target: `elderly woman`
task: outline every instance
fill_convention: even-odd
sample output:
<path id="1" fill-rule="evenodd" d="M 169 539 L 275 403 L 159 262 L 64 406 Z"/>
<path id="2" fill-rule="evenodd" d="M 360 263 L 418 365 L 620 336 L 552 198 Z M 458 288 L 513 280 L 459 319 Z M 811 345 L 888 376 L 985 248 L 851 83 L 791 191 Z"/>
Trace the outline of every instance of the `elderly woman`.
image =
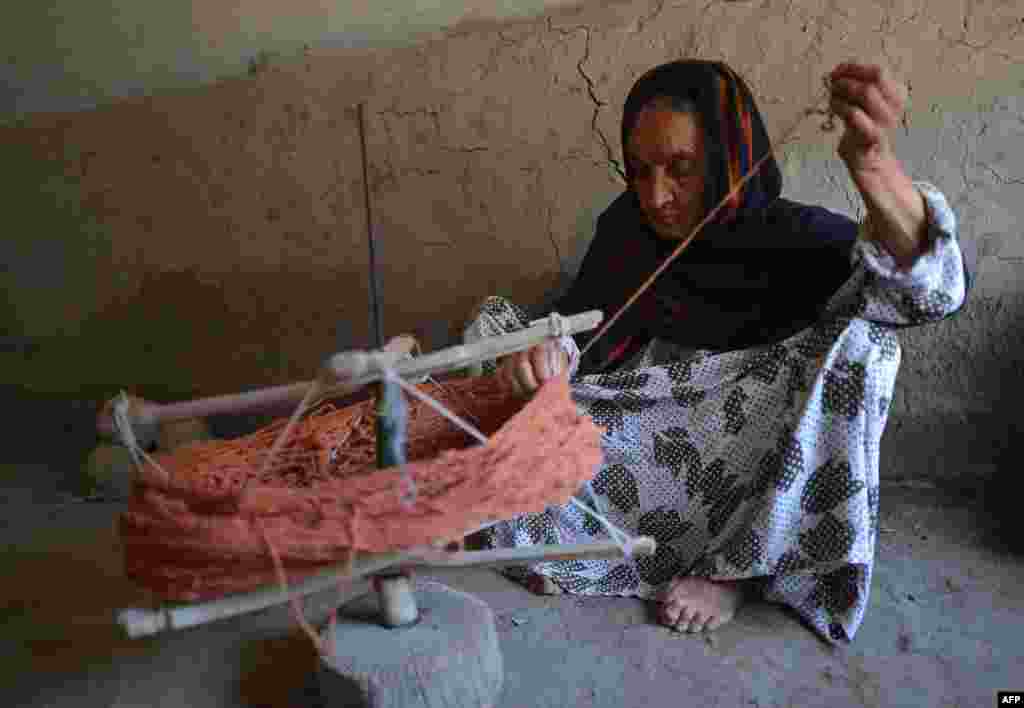
<path id="1" fill-rule="evenodd" d="M 604 464 L 580 495 L 619 528 L 658 540 L 655 556 L 609 561 L 549 561 L 512 573 L 539 591 L 640 597 L 660 600 L 662 623 L 689 632 L 712 630 L 727 622 L 748 595 L 787 604 L 830 642 L 851 642 L 867 608 L 877 530 L 879 449 L 900 360 L 897 329 L 940 320 L 957 312 L 970 286 L 956 235 L 955 217 L 943 196 L 931 184 L 911 181 L 894 155 L 889 135 L 902 117 L 906 89 L 879 67 L 844 63 L 831 72 L 831 109 L 846 124 L 838 150 L 868 208 L 863 222 L 781 197 L 781 172 L 773 159 L 767 160 L 642 297 L 582 356 L 593 332 L 492 364 L 511 387 L 528 394 L 552 376 L 569 373 L 578 405 L 606 429 Z M 555 310 L 567 314 L 599 308 L 611 317 L 770 148 L 764 125 L 747 84 L 724 63 L 678 60 L 658 67 L 640 77 L 626 100 L 621 132 L 628 188 L 602 215 L 577 278 Z M 601 525 L 571 505 L 501 523 L 485 533 L 484 544 L 494 547 L 607 539 Z M 483 303 L 465 333 L 469 340 L 518 329 L 530 321 L 527 312 L 494 296 Z"/>

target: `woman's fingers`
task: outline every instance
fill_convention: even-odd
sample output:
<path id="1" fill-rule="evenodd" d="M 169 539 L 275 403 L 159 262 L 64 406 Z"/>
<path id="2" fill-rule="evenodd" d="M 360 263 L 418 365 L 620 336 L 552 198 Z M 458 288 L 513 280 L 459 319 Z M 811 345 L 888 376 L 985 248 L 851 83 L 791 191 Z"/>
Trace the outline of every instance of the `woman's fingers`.
<path id="1" fill-rule="evenodd" d="M 541 384 L 550 377 L 549 369 L 550 365 L 547 352 L 543 343 L 534 347 L 528 351 L 528 356 L 534 377 L 538 384 Z"/>
<path id="2" fill-rule="evenodd" d="M 540 383 L 562 375 L 568 367 L 568 357 L 557 342 L 550 341 L 539 345 L 533 351 L 534 369 Z"/>
<path id="3" fill-rule="evenodd" d="M 514 377 L 515 355 L 511 355 L 502 358 L 499 362 L 496 377 L 504 389 L 514 391 L 515 387 Z"/>
<path id="4" fill-rule="evenodd" d="M 518 392 L 525 394 L 534 392 L 539 386 L 538 378 L 535 373 L 532 352 L 517 353 L 517 364 L 514 371 Z"/>
<path id="5" fill-rule="evenodd" d="M 547 342 L 536 346 L 528 351 L 514 354 L 504 358 L 499 366 L 498 378 L 507 388 L 521 395 L 533 393 L 545 382 L 562 374 L 568 366 L 568 357 L 555 342 Z"/>
<path id="6" fill-rule="evenodd" d="M 568 368 L 568 356 L 556 342 L 550 342 L 551 359 L 553 366 L 553 377 L 562 376 Z"/>
<path id="7" fill-rule="evenodd" d="M 498 369 L 497 377 L 504 388 L 518 395 L 524 395 L 536 388 L 536 381 L 532 375 L 532 364 L 528 352 L 520 352 L 508 356 L 502 359 Z M 531 381 L 534 387 L 531 388 Z"/>
<path id="8" fill-rule="evenodd" d="M 555 353 L 549 343 L 543 343 L 533 348 L 530 352 L 530 356 L 535 377 L 538 383 L 542 383 L 557 375 L 557 364 L 555 360 Z"/>

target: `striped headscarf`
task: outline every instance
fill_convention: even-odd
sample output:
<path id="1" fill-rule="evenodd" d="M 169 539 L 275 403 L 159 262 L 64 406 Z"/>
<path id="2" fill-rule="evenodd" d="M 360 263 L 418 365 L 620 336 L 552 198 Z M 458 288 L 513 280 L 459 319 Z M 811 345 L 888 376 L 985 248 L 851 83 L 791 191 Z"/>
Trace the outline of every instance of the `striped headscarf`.
<path id="1" fill-rule="evenodd" d="M 629 137 L 641 110 L 655 97 L 689 98 L 697 107 L 704 132 L 707 167 L 705 183 L 705 214 L 718 204 L 747 173 L 752 165 L 770 150 L 770 141 L 752 95 L 744 80 L 724 63 L 701 60 L 679 60 L 656 67 L 643 75 L 635 84 L 626 99 L 622 124 L 622 148 L 625 156 Z M 781 174 L 775 159 L 770 157 L 760 168 L 757 176 L 749 181 L 718 213 L 713 223 L 720 224 L 730 223 L 743 211 L 758 209 L 778 197 L 781 190 Z M 627 161 L 627 181 L 631 178 Z"/>
<path id="2" fill-rule="evenodd" d="M 719 78 L 720 98 L 720 105 L 727 137 L 726 141 L 727 165 L 728 172 L 727 185 L 732 189 L 750 169 L 753 144 L 751 125 L 751 114 L 747 102 L 738 95 L 737 87 L 743 86 L 742 80 L 729 69 L 725 68 L 726 75 Z M 732 218 L 739 206 L 742 196 L 738 193 L 730 198 L 725 208 L 730 212 L 727 218 Z"/>

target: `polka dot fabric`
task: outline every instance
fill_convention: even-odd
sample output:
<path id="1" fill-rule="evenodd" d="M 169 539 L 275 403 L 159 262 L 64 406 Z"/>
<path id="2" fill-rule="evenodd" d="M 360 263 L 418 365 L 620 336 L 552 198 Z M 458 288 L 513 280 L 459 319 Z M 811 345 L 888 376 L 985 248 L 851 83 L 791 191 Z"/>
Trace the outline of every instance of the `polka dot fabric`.
<path id="1" fill-rule="evenodd" d="M 773 346 L 723 353 L 679 350 L 664 342 L 653 342 L 621 371 L 592 376 L 576 374 L 580 355 L 571 337 L 560 340 L 571 361 L 574 396 L 579 407 L 605 428 L 603 465 L 578 497 L 633 535 L 652 535 L 659 543 L 654 557 L 609 561 L 559 561 L 508 570 L 508 576 L 523 580 L 530 571 L 548 576 L 569 593 L 655 598 L 671 578 L 686 574 L 718 580 L 756 579 L 764 598 L 791 606 L 830 643 L 851 642 L 867 608 L 877 531 L 879 446 L 900 361 L 896 328 L 936 321 L 956 311 L 966 298 L 967 283 L 953 215 L 943 195 L 928 183 L 918 183 L 929 207 L 929 251 L 908 271 L 898 271 L 891 257 L 867 239 L 864 225 L 853 254 L 854 274 L 834 296 L 819 323 Z M 498 524 L 487 533 L 490 547 L 608 540 L 607 532 L 590 517 L 571 504 Z M 466 332 L 467 342 L 518 329 L 529 324 L 524 312 L 502 298 L 491 297 L 481 305 Z"/>

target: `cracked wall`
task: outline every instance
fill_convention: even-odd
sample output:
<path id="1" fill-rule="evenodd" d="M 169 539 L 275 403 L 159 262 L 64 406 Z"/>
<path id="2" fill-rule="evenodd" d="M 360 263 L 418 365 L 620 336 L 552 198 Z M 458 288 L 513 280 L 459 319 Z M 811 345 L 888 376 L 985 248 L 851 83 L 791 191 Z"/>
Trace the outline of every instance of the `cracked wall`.
<path id="1" fill-rule="evenodd" d="M 94 107 L 115 99 L 191 88 L 298 55 L 309 45 L 338 49 L 394 47 L 445 35 L 454 25 L 463 30 L 477 24 L 530 16 L 574 0 L 350 0 L 341 3 L 322 0 L 294 0 L 286 4 L 255 0 L 163 2 L 156 0 L 107 0 L 99 5 L 68 0 L 50 0 L 46 2 L 8 2 L 0 33 L 0 118 L 43 111 L 76 110 Z"/>
<path id="2" fill-rule="evenodd" d="M 913 177 L 936 183 L 957 210 L 964 248 L 978 281 L 972 299 L 958 319 L 903 334 L 904 362 L 887 441 L 891 475 L 988 473 L 996 466 L 1015 425 L 1009 403 L 1023 382 L 1018 352 L 1022 306 L 1024 154 L 1024 12 L 1017 1 L 991 0 L 936 5 L 917 0 L 840 3 L 834 0 L 600 2 L 503 23 L 475 20 L 419 45 L 360 51 L 311 42 L 298 56 L 282 61 L 267 56 L 246 75 L 195 89 L 126 99 L 84 112 L 33 114 L 0 129 L 8 212 L 4 369 L 7 383 L 58 396 L 98 397 L 126 387 L 157 398 L 219 393 L 311 376 L 326 352 L 369 343 L 367 255 L 359 142 L 354 105 L 366 100 L 373 208 L 380 248 L 385 333 L 416 332 L 430 348 L 450 342 L 477 300 L 498 293 L 526 304 L 539 302 L 577 269 L 600 211 L 620 192 L 618 122 L 625 94 L 638 75 L 655 64 L 683 55 L 727 60 L 750 81 L 773 137 L 786 130 L 821 92 L 821 75 L 849 58 L 886 62 L 911 85 L 911 106 L 895 145 Z M 818 119 L 806 119 L 782 153 L 787 196 L 859 217 L 863 206 L 835 152 L 838 134 L 821 133 Z"/>

